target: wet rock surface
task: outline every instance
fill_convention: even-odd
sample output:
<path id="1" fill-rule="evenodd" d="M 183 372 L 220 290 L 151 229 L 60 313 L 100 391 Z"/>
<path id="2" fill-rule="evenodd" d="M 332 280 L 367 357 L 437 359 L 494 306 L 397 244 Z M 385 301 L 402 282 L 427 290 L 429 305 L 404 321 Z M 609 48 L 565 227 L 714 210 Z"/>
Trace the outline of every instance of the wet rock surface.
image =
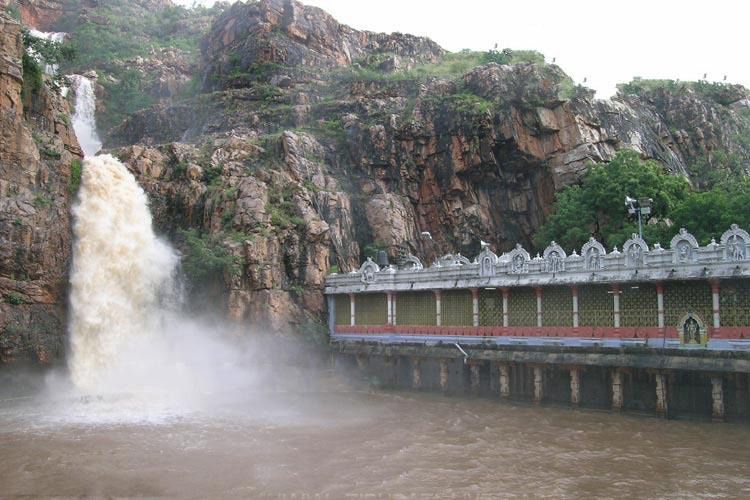
<path id="1" fill-rule="evenodd" d="M 70 125 L 70 111 L 67 101 L 46 84 L 37 94 L 27 96 L 25 104 L 21 99 L 22 79 L 18 73 L 22 57 L 21 24 L 0 13 L 0 60 L 5 65 L 0 71 L 0 157 L 0 297 L 0 363 L 25 360 L 49 363 L 63 355 L 66 322 L 65 317 L 67 275 L 71 252 L 70 206 L 73 195 L 71 184 L 71 164 L 83 156 Z"/>

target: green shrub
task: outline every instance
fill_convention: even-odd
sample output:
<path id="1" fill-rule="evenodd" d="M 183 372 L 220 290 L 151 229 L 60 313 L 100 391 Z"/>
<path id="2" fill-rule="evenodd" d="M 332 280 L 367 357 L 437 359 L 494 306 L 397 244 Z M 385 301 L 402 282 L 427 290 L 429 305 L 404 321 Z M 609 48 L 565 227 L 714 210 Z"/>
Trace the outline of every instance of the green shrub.
<path id="1" fill-rule="evenodd" d="M 73 195 L 77 193 L 80 186 L 82 173 L 82 165 L 80 160 L 76 159 L 71 162 L 71 175 L 69 181 L 69 192 Z"/>
<path id="2" fill-rule="evenodd" d="M 239 262 L 223 245 L 221 241 L 221 235 L 213 235 L 200 234 L 196 229 L 180 230 L 186 249 L 182 262 L 182 269 L 192 284 L 199 284 L 222 279 L 225 274 L 235 275 L 240 272 Z"/>
<path id="3" fill-rule="evenodd" d="M 17 21 L 21 21 L 22 19 L 20 10 L 18 6 L 16 5 L 12 5 L 12 4 L 5 7 L 5 12 L 13 19 Z"/>
<path id="4" fill-rule="evenodd" d="M 10 292 L 5 294 L 5 298 L 8 303 L 12 305 L 22 305 L 27 303 L 26 299 L 20 294 L 16 292 Z"/>
<path id="5" fill-rule="evenodd" d="M 53 202 L 52 196 L 41 194 L 35 197 L 34 201 L 34 205 L 38 208 L 43 209 L 52 206 Z"/>

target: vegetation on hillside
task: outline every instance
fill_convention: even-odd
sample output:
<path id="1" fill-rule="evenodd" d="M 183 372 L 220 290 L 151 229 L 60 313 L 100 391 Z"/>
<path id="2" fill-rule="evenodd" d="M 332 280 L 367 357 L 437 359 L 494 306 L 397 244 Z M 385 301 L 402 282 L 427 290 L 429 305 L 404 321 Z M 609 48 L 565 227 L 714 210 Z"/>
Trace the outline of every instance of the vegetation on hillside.
<path id="1" fill-rule="evenodd" d="M 647 93 L 662 91 L 666 91 L 672 93 L 683 93 L 691 91 L 705 98 L 713 101 L 719 104 L 726 106 L 740 100 L 746 92 L 745 88 L 739 85 L 729 84 L 718 82 L 709 82 L 704 80 L 694 81 L 683 81 L 667 79 L 647 79 L 635 78 L 630 82 L 616 85 L 619 94 L 628 94 L 643 95 Z"/>
<path id="2" fill-rule="evenodd" d="M 45 66 L 58 66 L 63 63 L 73 61 L 76 57 L 76 49 L 70 45 L 33 36 L 28 29 L 23 29 L 23 38 L 24 52 L 22 58 L 23 83 L 22 92 L 22 100 L 27 103 L 29 97 L 34 95 L 41 90 L 43 83 Z M 58 75 L 52 76 L 51 81 L 54 88 L 59 89 L 62 83 L 62 76 Z"/>
<path id="3" fill-rule="evenodd" d="M 185 254 L 182 260 L 182 269 L 192 285 L 198 285 L 221 281 L 225 275 L 231 276 L 239 273 L 239 265 L 236 258 L 230 253 L 221 241 L 221 235 L 200 234 L 195 228 L 186 230 L 180 231 L 185 246 Z"/>
<path id="4" fill-rule="evenodd" d="M 750 228 L 750 178 L 731 175 L 715 183 L 709 191 L 701 192 L 693 189 L 684 177 L 668 175 L 657 162 L 641 160 L 636 152 L 622 149 L 609 164 L 591 166 L 578 185 L 570 186 L 558 193 L 551 215 L 535 237 L 535 245 L 541 249 L 553 240 L 569 249 L 578 249 L 592 236 L 609 247 L 620 246 L 634 233 L 638 232 L 637 220 L 629 218 L 624 202 L 625 196 L 653 198 L 653 213 L 644 222 L 644 238 L 651 244 L 658 242 L 665 246 L 681 226 L 695 235 L 701 244 L 708 244 L 712 237 L 717 238 L 733 223 Z"/>
<path id="5" fill-rule="evenodd" d="M 64 16 L 56 27 L 59 31 L 71 32 L 70 45 L 77 55 L 76 59 L 62 65 L 63 73 L 80 73 L 93 68 L 99 73 L 98 83 L 104 87 L 106 94 L 105 104 L 98 112 L 99 124 L 102 130 L 108 130 L 119 123 L 128 115 L 156 104 L 156 99 L 148 94 L 148 90 L 154 82 L 154 75 L 136 70 L 122 61 L 141 56 L 146 57 L 161 49 L 174 49 L 185 57 L 197 59 L 199 52 L 199 42 L 208 24 L 208 18 L 223 8 L 219 5 L 212 8 L 197 7 L 189 9 L 179 6 L 172 6 L 154 11 L 147 11 L 135 2 L 125 2 L 118 0 L 98 0 L 95 12 L 77 13 L 71 11 Z"/>
<path id="6" fill-rule="evenodd" d="M 539 52 L 528 50 L 512 50 L 507 48 L 500 51 L 493 50 L 487 51 L 472 51 L 466 49 L 458 52 L 446 53 L 436 63 L 425 63 L 410 69 L 398 69 L 390 72 L 380 68 L 381 64 L 394 55 L 386 53 L 378 53 L 356 61 L 351 66 L 341 70 L 341 77 L 346 80 L 383 81 L 397 81 L 412 80 L 421 81 L 433 78 L 441 78 L 454 79 L 460 77 L 479 66 L 493 62 L 499 64 L 520 64 L 525 63 L 544 64 L 544 56 Z"/>

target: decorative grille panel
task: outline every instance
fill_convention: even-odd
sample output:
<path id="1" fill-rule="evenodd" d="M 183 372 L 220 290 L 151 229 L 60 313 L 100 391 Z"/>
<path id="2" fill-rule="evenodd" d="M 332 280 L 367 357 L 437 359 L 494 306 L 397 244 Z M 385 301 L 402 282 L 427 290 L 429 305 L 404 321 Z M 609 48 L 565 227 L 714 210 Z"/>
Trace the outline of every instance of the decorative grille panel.
<path id="1" fill-rule="evenodd" d="M 398 293 L 396 296 L 396 324 L 401 325 L 422 325 L 427 326 L 436 324 L 436 304 L 433 292 L 416 292 L 414 293 Z"/>
<path id="2" fill-rule="evenodd" d="M 441 304 L 441 324 L 447 326 L 473 326 L 473 309 L 471 292 L 468 290 L 451 290 L 443 292 Z"/>
<path id="3" fill-rule="evenodd" d="M 383 325 L 387 324 L 387 295 L 379 293 L 369 293 L 365 294 L 358 294 L 356 297 L 356 303 L 355 320 L 357 325 Z"/>
<path id="4" fill-rule="evenodd" d="M 721 281 L 720 300 L 720 311 L 721 325 L 734 327 L 745 326 L 750 326 L 750 282 L 737 280 Z"/>
<path id="5" fill-rule="evenodd" d="M 561 326 L 572 327 L 573 324 L 572 319 L 573 316 L 572 311 L 572 293 L 569 287 L 561 287 L 547 287 L 543 288 L 542 302 L 543 320 L 543 326 Z"/>
<path id="6" fill-rule="evenodd" d="M 511 288 L 509 299 L 509 326 L 537 326 L 537 308 L 535 291 L 531 288 L 525 287 Z"/>
<path id="7" fill-rule="evenodd" d="M 350 312 L 350 300 L 348 295 L 339 294 L 334 296 L 335 306 L 335 325 L 349 325 L 351 320 Z"/>
<path id="8" fill-rule="evenodd" d="M 665 322 L 667 326 L 676 326 L 681 317 L 688 312 L 698 313 L 706 325 L 712 325 L 712 296 L 710 286 L 707 281 L 699 281 L 691 282 L 667 282 L 664 284 Z"/>
<path id="9" fill-rule="evenodd" d="M 658 326 L 658 308 L 656 287 L 651 284 L 645 284 L 641 284 L 632 286 L 626 285 L 621 286 L 620 300 L 621 316 L 621 325 L 624 327 L 654 327 Z"/>
<path id="10" fill-rule="evenodd" d="M 479 303 L 480 323 L 481 326 L 502 326 L 503 322 L 502 307 L 502 296 L 500 290 L 481 290 L 480 293 Z"/>
<path id="11" fill-rule="evenodd" d="M 591 326 L 612 327 L 614 324 L 614 305 L 610 287 L 608 286 L 593 285 L 579 287 L 579 326 Z"/>

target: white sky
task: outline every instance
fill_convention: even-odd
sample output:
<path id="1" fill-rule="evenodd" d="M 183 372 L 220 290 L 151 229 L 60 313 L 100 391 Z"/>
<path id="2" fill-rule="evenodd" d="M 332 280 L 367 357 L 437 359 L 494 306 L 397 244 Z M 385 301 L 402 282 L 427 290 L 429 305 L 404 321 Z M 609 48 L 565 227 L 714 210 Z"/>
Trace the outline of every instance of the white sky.
<path id="1" fill-rule="evenodd" d="M 747 60 L 750 47 L 750 3 L 745 0 L 680 1 L 670 0 L 632 0 L 626 1 L 594 0 L 404 0 L 303 0 L 304 4 L 320 6 L 340 21 L 354 28 L 383 32 L 396 31 L 429 37 L 448 50 L 455 51 L 462 49 L 487 50 L 498 44 L 498 48 L 533 49 L 542 52 L 550 62 L 554 56 L 558 65 L 580 84 L 586 78 L 586 85 L 597 90 L 597 97 L 603 98 L 614 94 L 616 83 L 631 81 L 632 77 L 696 80 L 708 73 L 708 80 L 721 81 L 726 74 L 728 81 L 750 87 L 750 65 Z M 195 0 L 173 0 L 188 7 Z M 213 4 L 213 0 L 198 0 L 207 5 Z"/>

